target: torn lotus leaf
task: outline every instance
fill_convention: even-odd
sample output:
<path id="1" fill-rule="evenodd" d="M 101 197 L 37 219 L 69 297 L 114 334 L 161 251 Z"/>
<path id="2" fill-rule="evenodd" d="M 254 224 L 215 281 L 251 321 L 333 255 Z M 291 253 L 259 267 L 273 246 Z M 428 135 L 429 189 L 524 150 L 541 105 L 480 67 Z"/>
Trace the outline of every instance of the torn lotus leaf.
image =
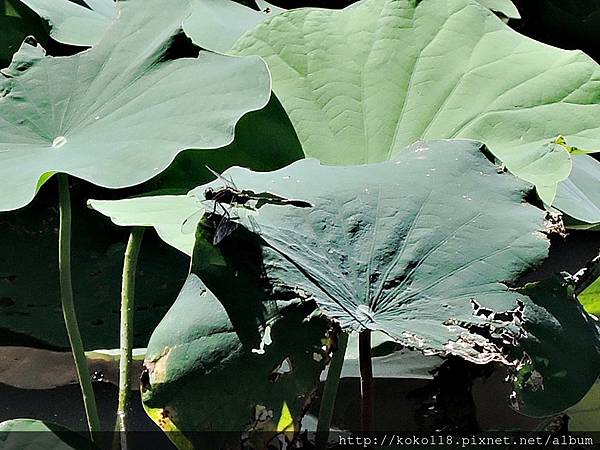
<path id="1" fill-rule="evenodd" d="M 271 326 L 267 325 L 265 328 L 258 348 L 254 348 L 253 347 L 252 352 L 257 354 L 261 354 L 261 355 L 265 353 L 265 346 L 271 345 L 272 341 L 270 333 L 271 331 Z"/>
<path id="2" fill-rule="evenodd" d="M 462 332 L 458 329 L 452 330 L 460 333 L 457 340 L 448 342 L 445 347 L 448 354 L 459 356 L 468 361 L 478 364 L 486 364 L 492 362 L 499 362 L 508 365 L 515 364 L 507 359 L 506 351 L 496 344 L 479 334 Z"/>
<path id="3" fill-rule="evenodd" d="M 482 145 L 472 141 L 434 141 L 417 143 L 392 161 L 364 166 L 342 167 L 322 166 L 311 160 L 300 161 L 276 172 L 261 174 L 238 168 L 227 170 L 222 179 L 195 189 L 199 192 L 222 189 L 224 179 L 234 183 L 241 191 L 268 192 L 285 199 L 302 199 L 313 206 L 305 209 L 268 204 L 252 216 L 238 215 L 240 227 L 218 246 L 224 261 L 233 261 L 230 270 L 236 273 L 253 271 L 238 254 L 243 245 L 263 272 L 257 275 L 257 290 L 265 289 L 264 297 L 273 299 L 298 298 L 317 301 L 320 310 L 347 330 L 380 330 L 405 346 L 440 355 L 456 354 L 474 361 L 506 360 L 505 354 L 496 347 L 506 342 L 510 334 L 518 333 L 517 321 L 524 305 L 507 287 L 503 280 L 515 280 L 530 267 L 537 265 L 547 254 L 548 238 L 538 239 L 534 234 L 543 232 L 545 212 L 526 202 L 532 187 L 508 174 L 498 174 Z M 199 261 L 207 260 L 210 247 L 198 242 Z M 197 272 L 203 278 L 214 269 L 209 264 Z M 489 183 L 480 184 L 481 173 L 489 177 Z M 484 323 L 494 327 L 494 334 L 483 328 Z M 230 215 L 236 215 L 241 208 L 233 206 Z M 447 327 L 448 320 L 454 320 L 457 326 Z M 495 208 L 486 209 L 493 198 Z M 449 299 L 448 292 L 457 293 Z M 334 186 L 327 182 L 336 179 Z"/>
<path id="4" fill-rule="evenodd" d="M 534 369 L 529 376 L 524 382 L 524 386 L 528 389 L 532 391 L 544 390 L 543 377 L 541 373 Z"/>
<path id="5" fill-rule="evenodd" d="M 488 320 L 509 323 L 519 326 L 523 319 L 523 312 L 525 308 L 525 304 L 521 300 L 517 300 L 517 306 L 512 310 L 502 312 L 494 311 L 479 304 L 475 298 L 471 298 L 471 304 L 473 308 L 473 314 L 477 316 L 481 316 Z"/>
<path id="6" fill-rule="evenodd" d="M 545 218 L 544 225 L 546 229 L 548 235 L 557 235 L 561 237 L 566 237 L 566 230 L 565 226 L 563 222 L 563 216 L 561 213 L 548 211 Z"/>
<path id="7" fill-rule="evenodd" d="M 290 373 L 293 371 L 292 363 L 289 357 L 287 357 L 273 369 L 269 377 L 269 381 L 274 383 L 278 382 L 283 375 Z"/>
<path id="8" fill-rule="evenodd" d="M 523 275 L 541 264 L 548 255 L 550 224 L 555 231 L 561 229 L 560 217 L 547 217 L 546 212 L 530 202 L 532 186 L 507 173 L 498 173 L 484 146 L 474 141 L 433 141 L 417 143 L 387 162 L 358 166 L 324 166 L 313 160 L 302 160 L 276 172 L 262 173 L 232 167 L 222 175 L 241 189 L 256 192 L 269 191 L 280 197 L 300 199 L 313 205 L 308 209 L 267 205 L 251 217 L 240 215 L 238 228 L 217 246 L 211 244 L 213 230 L 199 227 L 196 246 L 196 272 L 219 298 L 233 297 L 232 292 L 251 292 L 265 304 L 291 301 L 316 302 L 321 312 L 345 331 L 378 330 L 402 345 L 430 355 L 454 355 L 478 364 L 499 362 L 518 369 L 526 342 L 537 342 L 539 333 L 551 332 L 554 319 L 549 297 L 531 300 L 528 289 L 514 289 Z M 544 346 L 531 353 L 548 391 L 547 374 L 537 365 L 540 360 L 557 358 L 553 350 Z M 516 394 L 534 414 L 545 414 L 549 405 L 540 405 L 540 397 Z M 204 263 L 215 250 L 220 256 L 218 266 Z M 571 315 L 578 315 L 576 302 L 563 302 Z M 221 188 L 222 179 L 196 189 Z M 562 392 L 565 404 L 580 394 Z M 563 334 L 552 336 L 548 342 L 563 341 Z M 600 371 L 595 365 L 587 372 L 597 377 Z M 233 206 L 232 216 L 240 209 Z"/>

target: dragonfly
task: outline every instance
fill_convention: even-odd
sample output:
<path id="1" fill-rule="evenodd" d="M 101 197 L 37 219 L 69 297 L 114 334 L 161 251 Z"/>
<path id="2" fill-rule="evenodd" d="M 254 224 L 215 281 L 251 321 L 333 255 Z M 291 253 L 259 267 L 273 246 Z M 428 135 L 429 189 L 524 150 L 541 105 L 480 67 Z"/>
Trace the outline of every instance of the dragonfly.
<path id="1" fill-rule="evenodd" d="M 240 190 L 235 184 L 232 179 L 228 179 L 224 177 L 210 168 L 206 167 L 216 178 L 224 181 L 224 186 L 219 188 L 208 187 L 204 192 L 204 201 L 213 201 L 213 208 L 209 217 L 216 217 L 218 220 L 213 238 L 213 246 L 218 244 L 235 231 L 239 224 L 235 221 L 240 218 L 232 216 L 231 210 L 237 207 L 243 207 L 255 211 L 267 204 L 283 206 L 291 206 L 305 208 L 312 207 L 311 203 L 301 200 L 288 199 L 268 192 L 256 193 L 250 190 Z M 188 232 L 193 232 L 198 221 L 205 211 L 200 211 L 187 218 L 182 227 L 187 228 Z M 187 234 L 185 229 L 182 231 Z"/>

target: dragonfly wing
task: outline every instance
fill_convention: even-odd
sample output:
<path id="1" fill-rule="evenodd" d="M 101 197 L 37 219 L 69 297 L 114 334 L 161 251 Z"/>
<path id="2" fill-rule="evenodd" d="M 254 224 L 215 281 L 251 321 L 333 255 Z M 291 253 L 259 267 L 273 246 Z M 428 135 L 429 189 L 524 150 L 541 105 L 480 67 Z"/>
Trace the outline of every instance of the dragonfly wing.
<path id="1" fill-rule="evenodd" d="M 198 223 L 204 215 L 204 210 L 199 210 L 188 217 L 184 221 L 181 226 L 181 232 L 186 235 L 195 233 Z"/>
<path id="2" fill-rule="evenodd" d="M 218 225 L 213 238 L 213 245 L 217 245 L 224 239 L 230 235 L 238 227 L 238 223 L 225 217 L 223 217 Z"/>
<path id="3" fill-rule="evenodd" d="M 251 231 L 256 234 L 260 234 L 260 227 L 256 221 L 253 217 L 249 215 L 247 218 L 250 225 Z"/>
<path id="4" fill-rule="evenodd" d="M 235 184 L 232 179 L 228 179 L 223 176 L 206 165 L 205 164 L 206 169 L 210 171 L 216 178 L 221 180 L 225 182 L 227 187 L 228 186 L 232 187 L 237 190 L 237 186 Z"/>

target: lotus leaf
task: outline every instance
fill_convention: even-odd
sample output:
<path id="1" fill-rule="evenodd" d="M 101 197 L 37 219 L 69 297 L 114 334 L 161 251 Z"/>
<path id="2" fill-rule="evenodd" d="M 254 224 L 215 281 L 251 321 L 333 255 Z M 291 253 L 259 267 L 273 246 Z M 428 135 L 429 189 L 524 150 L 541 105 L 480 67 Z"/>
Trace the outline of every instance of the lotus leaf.
<path id="1" fill-rule="evenodd" d="M 86 0 L 87 7 L 69 0 L 19 0 L 48 22 L 51 28 L 50 36 L 57 41 L 78 46 L 89 46 L 99 41 L 112 23 L 116 21 L 118 16 L 118 8 L 115 0 Z"/>
<path id="2" fill-rule="evenodd" d="M 579 401 L 600 374 L 600 341 L 596 322 L 584 312 L 567 285 L 545 281 L 517 290 L 507 285 L 519 285 L 519 279 L 547 257 L 549 244 L 546 234 L 551 233 L 544 211 L 529 203 L 529 185 L 510 175 L 499 172 L 482 151 L 481 144 L 471 141 L 419 142 L 389 161 L 361 166 L 324 166 L 313 160 L 299 161 L 279 171 L 261 174 L 234 167 L 223 174 L 250 196 L 261 193 L 256 212 L 240 206 L 228 212 L 242 225 L 215 247 L 210 239 L 196 241 L 194 270 L 219 298 L 230 292 L 250 292 L 247 281 L 236 283 L 256 265 L 261 266 L 254 282 L 265 300 L 297 298 L 316 301 L 321 311 L 348 331 L 379 330 L 404 346 L 421 350 L 424 354 L 455 355 L 476 363 L 495 361 L 517 365 L 519 356 L 509 356 L 508 349 L 516 347 L 533 359 L 518 373 L 517 396 L 521 412 L 537 416 L 559 412 Z M 249 247 L 261 257 L 251 266 L 235 258 L 241 249 Z M 312 204 L 310 208 L 284 206 L 268 198 L 298 199 Z M 563 348 L 571 346 L 575 335 L 580 337 L 580 349 L 565 360 Z M 233 274 L 227 283 L 212 281 L 225 265 Z M 221 180 L 195 190 L 199 197 L 209 187 L 217 189 L 224 184 Z M 543 381 L 546 390 L 541 392 L 532 380 Z M 248 234 L 261 236 L 257 245 Z M 213 222 L 218 229 L 223 219 Z"/>
<path id="3" fill-rule="evenodd" d="M 390 161 L 360 166 L 324 166 L 313 160 L 302 160 L 278 171 L 262 174 L 239 168 L 231 168 L 222 175 L 246 192 L 267 193 L 288 199 L 299 199 L 312 204 L 312 208 L 289 207 L 267 204 L 258 209 L 258 214 L 243 214 L 245 208 L 239 207 L 229 213 L 243 218 L 245 227 L 258 233 L 263 240 L 261 265 L 273 291 L 264 295 L 295 296 L 315 299 L 323 311 L 347 330 L 380 330 L 402 344 L 439 354 L 457 354 L 475 362 L 484 362 L 503 358 L 493 342 L 471 332 L 469 328 L 489 322 L 475 313 L 480 306 L 504 312 L 516 309 L 519 296 L 505 285 L 546 257 L 549 245 L 544 233 L 544 211 L 524 202 L 530 186 L 507 174 L 500 174 L 482 151 L 482 144 L 472 141 L 434 141 L 417 143 Z M 211 256 L 219 248 L 196 242 L 196 267 L 222 264 L 221 259 Z M 218 180 L 194 190 L 199 198 L 208 187 L 219 188 L 224 181 Z M 201 269 L 198 274 L 217 295 L 221 296 L 206 279 Z M 481 338 L 481 351 L 474 351 L 476 338 Z M 492 321 L 500 329 L 513 327 L 509 321 L 503 325 Z M 242 242 L 230 245 L 233 249 L 242 247 Z"/>
<path id="4" fill-rule="evenodd" d="M 190 0 L 191 7 L 188 11 L 189 16 L 183 22 L 183 29 L 196 43 L 206 49 L 221 52 L 228 52 L 236 40 L 243 34 L 268 17 L 278 14 L 284 10 L 261 0 L 257 1 L 259 11 L 242 5 L 231 0 Z M 90 0 L 88 8 L 70 0 L 16 0 L 21 1 L 47 21 L 51 28 L 51 36 L 57 41 L 68 44 L 82 46 L 92 46 L 98 43 L 111 25 L 117 20 L 121 6 L 116 0 Z M 509 0 L 491 0 L 495 3 L 503 3 L 497 5 L 501 11 L 510 13 Z"/>
<path id="5" fill-rule="evenodd" d="M 532 300 L 525 318 L 525 329 L 529 337 L 523 341 L 523 349 L 527 357 L 517 376 L 516 385 L 516 406 L 523 413 L 535 416 L 545 416 L 559 413 L 572 406 L 583 398 L 598 378 L 600 371 L 600 325 L 596 318 L 586 313 L 574 295 L 573 287 L 559 277 L 549 279 L 527 285 L 518 291 L 525 294 Z"/>
<path id="6" fill-rule="evenodd" d="M 514 31 L 474 0 L 366 0 L 340 11 L 306 8 L 283 13 L 262 23 L 241 38 L 232 51 L 245 55 L 260 55 L 267 61 L 273 78 L 273 87 L 295 126 L 306 154 L 329 164 L 356 164 L 389 159 L 417 139 L 464 138 L 481 140 L 516 175 L 535 184 L 546 203 L 552 203 L 557 183 L 567 178 L 571 170 L 570 156 L 565 148 L 551 144 L 560 133 L 573 145 L 582 148 L 600 148 L 600 68 L 592 59 L 580 52 L 559 50 L 531 40 Z"/>
<path id="7" fill-rule="evenodd" d="M 78 434 L 54 423 L 31 419 L 14 419 L 0 423 L 0 442 L 3 450 L 35 450 L 39 449 L 50 450 L 94 450 L 96 447 Z"/>
<path id="8" fill-rule="evenodd" d="M 592 224 L 600 223 L 600 162 L 588 155 L 577 155 L 572 158 L 573 166 L 572 172 L 568 179 L 560 183 L 558 186 L 553 206 L 559 209 L 573 218 L 585 223 Z"/>
<path id="9" fill-rule="evenodd" d="M 319 375 L 327 361 L 326 340 L 327 322 L 317 317 L 308 317 L 315 305 L 305 302 L 262 302 L 250 292 L 244 293 L 243 299 L 236 293 L 223 300 L 215 297 L 192 272 L 173 306 L 156 329 L 149 343 L 145 363 L 148 373 L 146 382 L 142 379 L 142 399 L 149 414 L 180 448 L 238 448 L 242 431 L 259 431 L 256 439 L 263 439 L 257 448 L 267 448 L 263 440 L 269 440 L 282 431 L 293 433 L 299 431 L 299 423 L 318 386 Z M 230 433 L 197 433 L 202 432 L 227 431 Z M 241 258 L 253 257 L 242 252 Z"/>
<path id="10" fill-rule="evenodd" d="M 120 16 L 100 42 L 91 49 L 73 56 L 38 59 L 17 76 L 9 76 L 0 82 L 0 211 L 20 208 L 30 202 L 40 185 L 56 172 L 64 172 L 104 187 L 117 188 L 139 184 L 157 175 L 168 166 L 179 152 L 192 148 L 220 148 L 233 141 L 234 124 L 246 113 L 266 106 L 270 95 L 270 82 L 268 70 L 259 58 L 236 58 L 197 50 L 181 32 L 181 23 L 190 9 L 187 0 L 169 0 L 169 8 L 160 0 L 133 0 L 122 3 Z M 176 59 L 172 51 L 174 45 L 179 53 L 186 49 L 189 55 Z"/>

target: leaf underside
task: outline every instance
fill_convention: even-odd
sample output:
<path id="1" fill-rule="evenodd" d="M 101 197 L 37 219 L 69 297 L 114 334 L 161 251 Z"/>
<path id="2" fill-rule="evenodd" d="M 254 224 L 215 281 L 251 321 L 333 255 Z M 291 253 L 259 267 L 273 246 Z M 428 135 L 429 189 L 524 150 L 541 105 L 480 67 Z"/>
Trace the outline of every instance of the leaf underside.
<path id="1" fill-rule="evenodd" d="M 269 280 L 267 296 L 276 298 L 294 295 L 316 300 L 321 310 L 347 330 L 380 330 L 403 344 L 436 354 L 456 354 L 476 362 L 503 360 L 502 353 L 493 342 L 470 330 L 487 323 L 510 329 L 510 320 L 503 324 L 473 313 L 480 307 L 499 312 L 513 311 L 522 297 L 505 286 L 545 258 L 549 244 L 544 234 L 544 212 L 526 203 L 529 185 L 507 174 L 499 174 L 481 150 L 481 144 L 473 141 L 440 141 L 428 143 L 417 143 L 389 162 L 360 166 L 322 166 L 315 160 L 300 161 L 282 170 L 263 174 L 235 168 L 225 172 L 224 177 L 251 192 L 271 192 L 281 197 L 308 201 L 312 209 L 267 205 L 245 219 L 241 212 L 235 212 L 248 229 L 257 231 L 262 239 L 260 264 Z M 233 236 L 218 247 L 234 261 L 235 249 L 248 243 L 236 243 Z M 197 256 L 205 246 L 196 242 L 196 260 L 210 262 L 210 254 Z M 224 183 L 217 181 L 195 190 L 199 198 L 209 185 L 216 189 Z M 239 272 L 251 270 L 249 266 L 236 267 Z"/>

